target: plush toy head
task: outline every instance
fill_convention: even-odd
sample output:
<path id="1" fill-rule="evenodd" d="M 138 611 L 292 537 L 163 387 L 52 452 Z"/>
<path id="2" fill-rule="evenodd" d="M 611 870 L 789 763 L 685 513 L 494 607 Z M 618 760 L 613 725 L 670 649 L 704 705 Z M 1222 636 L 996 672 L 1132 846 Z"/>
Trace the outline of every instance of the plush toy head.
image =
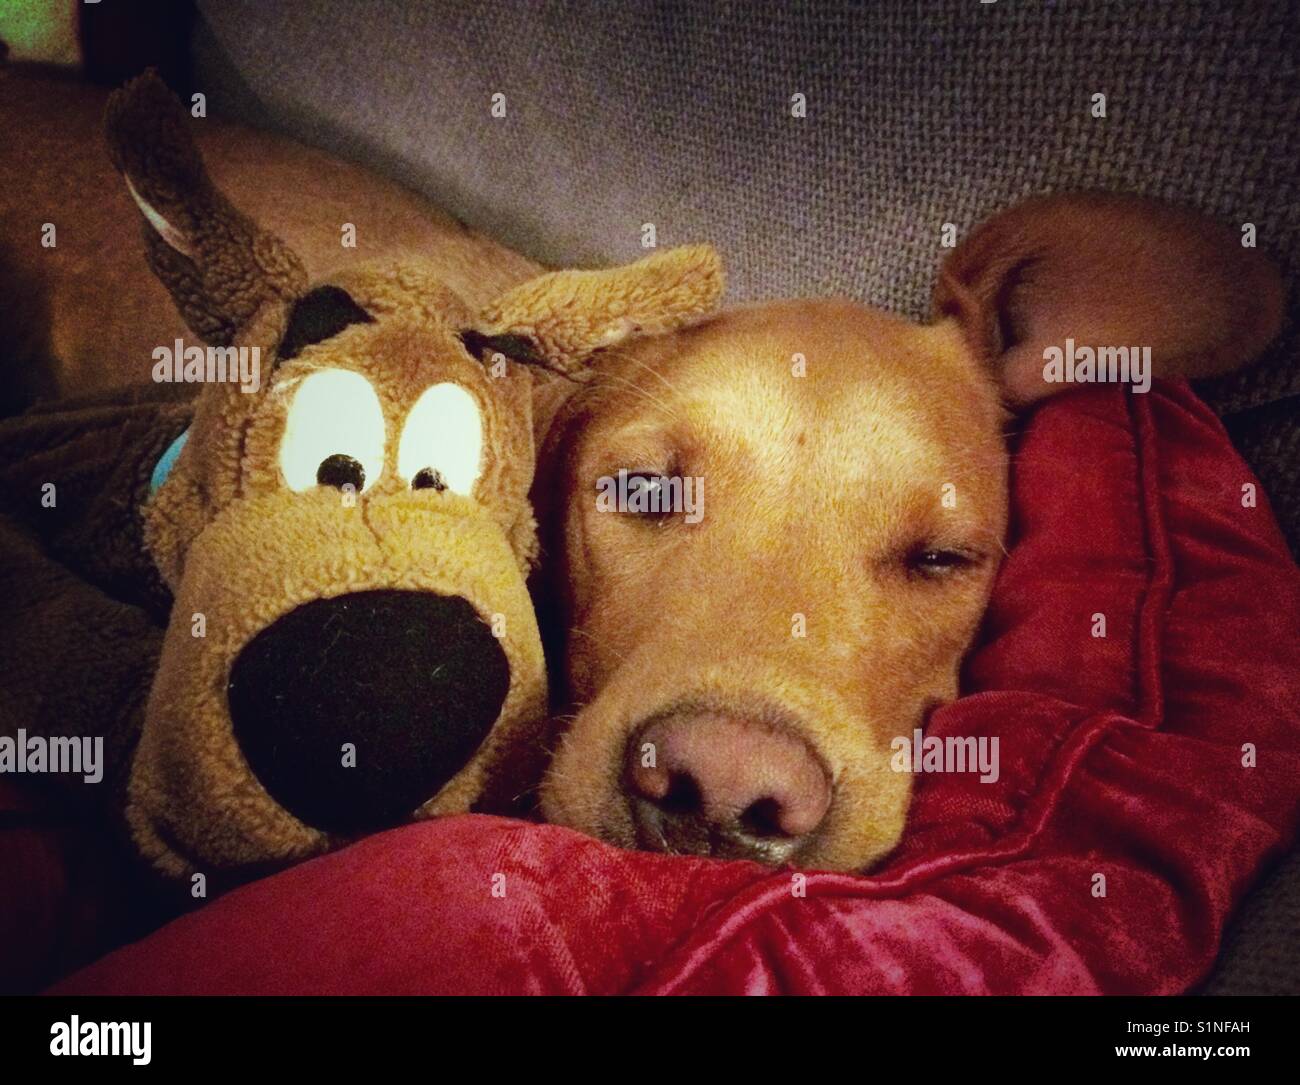
<path id="1" fill-rule="evenodd" d="M 619 270 L 551 273 L 521 285 L 476 315 L 416 261 L 354 270 L 313 288 L 294 253 L 231 206 L 208 180 L 179 103 L 156 78 L 146 75 L 113 96 L 105 119 L 111 154 L 143 216 L 149 261 L 206 347 L 187 348 L 177 366 L 206 377 L 183 451 L 145 511 L 147 543 L 175 601 L 131 774 L 128 817 L 140 850 L 166 872 L 247 867 L 294 860 L 405 819 L 467 811 L 514 747 L 534 741 L 546 708 L 544 667 L 525 577 L 537 545 L 527 495 L 532 479 L 531 366 L 578 373 L 586 355 L 629 334 L 674 328 L 712 309 L 722 289 L 717 255 L 707 246 L 671 251 Z"/>

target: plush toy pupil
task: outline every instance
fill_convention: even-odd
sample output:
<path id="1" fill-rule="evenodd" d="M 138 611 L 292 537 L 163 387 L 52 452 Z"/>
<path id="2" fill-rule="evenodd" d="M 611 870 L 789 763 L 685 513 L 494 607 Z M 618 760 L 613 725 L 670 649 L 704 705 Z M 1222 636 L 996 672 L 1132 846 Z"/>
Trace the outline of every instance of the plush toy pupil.
<path id="1" fill-rule="evenodd" d="M 447 484 L 441 473 L 432 468 L 423 468 L 415 476 L 411 484 L 414 490 L 431 488 L 438 492 L 444 492 L 447 488 Z"/>
<path id="2" fill-rule="evenodd" d="M 337 453 L 328 457 L 319 464 L 316 477 L 318 484 L 342 489 L 346 485 L 350 485 L 359 491 L 364 487 L 365 475 L 363 466 L 354 458 L 345 454 Z"/>

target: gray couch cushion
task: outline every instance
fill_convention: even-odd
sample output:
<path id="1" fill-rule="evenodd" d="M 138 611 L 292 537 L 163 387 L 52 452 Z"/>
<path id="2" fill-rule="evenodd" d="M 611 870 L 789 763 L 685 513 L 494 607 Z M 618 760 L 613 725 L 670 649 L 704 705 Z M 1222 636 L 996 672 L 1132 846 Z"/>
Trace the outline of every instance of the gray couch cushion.
<path id="1" fill-rule="evenodd" d="M 523 3 L 485 7 L 321 0 L 309 5 L 265 5 L 252 0 L 202 0 L 195 44 L 197 81 L 213 107 L 365 163 L 423 192 L 466 221 L 547 264 L 606 264 L 639 255 L 643 224 L 654 223 L 660 245 L 707 239 L 720 244 L 729 263 L 732 299 L 844 293 L 916 318 L 925 315 L 944 222 L 964 230 L 1030 192 L 1086 187 L 1134 191 L 1189 204 L 1231 223 L 1255 222 L 1260 242 L 1294 282 L 1300 246 L 1300 103 L 1294 6 L 1288 3 L 1210 4 L 1006 0 L 797 5 L 785 3 Z M 1284 338 L 1259 368 L 1203 387 L 1272 493 L 1294 546 L 1300 538 L 1300 475 L 1296 463 L 1300 382 L 1294 317 Z M 1300 944 L 1291 917 L 1300 894 L 1300 863 L 1285 865 L 1237 926 L 1214 990 L 1300 989 Z M 1106 94 L 1106 119 L 1089 114 L 1092 94 Z M 807 117 L 790 116 L 794 94 L 806 95 Z M 506 117 L 489 112 L 496 93 L 505 94 Z M 1268 953 L 1271 980 L 1259 970 Z"/>
<path id="2" fill-rule="evenodd" d="M 546 3 L 418 7 L 389 0 L 321 0 L 310 5 L 264 5 L 252 0 L 201 0 L 196 72 L 215 105 L 372 165 L 434 198 L 456 215 L 547 264 L 613 262 L 638 253 L 643 222 L 655 223 L 660 245 L 707 238 L 721 244 L 729 263 L 733 299 L 842 292 L 915 317 L 925 314 L 944 221 L 965 229 L 1029 192 L 1082 186 L 1129 190 L 1189 203 L 1232 223 L 1256 222 L 1261 244 L 1294 275 L 1300 242 L 1300 123 L 1294 7 L 1284 2 L 1215 5 L 1003 0 L 851 5 Z M 1279 349 L 1269 365 L 1209 391 L 1224 410 L 1300 392 L 1300 372 Z M 1090 95 L 1107 94 L 1107 118 L 1090 116 Z M 807 95 L 807 118 L 789 116 L 794 93 Z M 506 118 L 489 115 L 494 93 L 506 95 Z"/>

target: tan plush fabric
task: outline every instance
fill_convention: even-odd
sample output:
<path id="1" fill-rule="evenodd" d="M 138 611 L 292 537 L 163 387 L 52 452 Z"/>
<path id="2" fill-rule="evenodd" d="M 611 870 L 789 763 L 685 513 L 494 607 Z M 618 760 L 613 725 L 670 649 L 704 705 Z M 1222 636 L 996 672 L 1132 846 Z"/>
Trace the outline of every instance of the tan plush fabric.
<path id="1" fill-rule="evenodd" d="M 485 623 L 504 615 L 500 645 L 509 664 L 509 689 L 496 726 L 469 763 L 421 807 L 421 816 L 470 808 L 498 745 L 537 725 L 545 712 L 545 680 L 538 635 L 524 583 L 526 560 L 511 549 L 511 539 L 530 551 L 530 532 L 508 534 L 520 518 L 531 524 L 525 499 L 533 459 L 527 372 L 516 369 L 497 381 L 460 346 L 455 329 L 469 317 L 463 303 L 419 268 L 379 270 L 356 277 L 354 302 L 374 307 L 366 321 L 312 344 L 271 370 L 294 301 L 308 289 L 300 261 L 285 245 L 232 206 L 210 183 L 179 104 L 157 79 L 146 75 L 111 98 L 104 123 L 111 152 L 144 219 L 150 262 L 193 331 L 205 341 L 259 350 L 267 365 L 255 390 L 232 383 L 208 384 L 199 396 L 190 438 L 167 482 L 146 509 L 145 539 L 176 596 L 131 773 L 127 816 L 142 854 L 168 874 L 282 862 L 324 850 L 339 839 L 307 825 L 277 803 L 250 769 L 233 734 L 225 687 L 235 662 L 256 634 L 304 603 L 378 588 L 466 599 Z M 279 454 L 297 384 L 324 369 L 363 375 L 382 407 L 387 441 L 383 476 L 363 495 L 320 486 L 296 494 L 285 486 Z M 393 436 L 423 389 L 446 381 L 469 391 L 481 408 L 485 463 L 470 497 L 413 489 L 397 475 Z M 205 633 L 196 637 L 191 620 L 201 614 Z"/>
<path id="2" fill-rule="evenodd" d="M 697 245 L 673 249 L 650 256 L 627 268 L 595 271 L 563 271 L 546 274 L 518 286 L 486 307 L 475 326 L 489 335 L 518 334 L 528 338 L 548 367 L 569 376 L 581 371 L 584 357 L 596 350 L 612 346 L 631 335 L 663 333 L 685 325 L 712 310 L 723 292 L 723 275 L 720 258 L 710 245 Z"/>

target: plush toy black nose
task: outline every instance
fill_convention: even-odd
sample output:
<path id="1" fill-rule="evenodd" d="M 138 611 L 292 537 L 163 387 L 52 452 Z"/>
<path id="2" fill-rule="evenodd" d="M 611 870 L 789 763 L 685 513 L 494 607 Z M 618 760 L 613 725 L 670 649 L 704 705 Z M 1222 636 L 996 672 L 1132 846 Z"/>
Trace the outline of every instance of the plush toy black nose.
<path id="1" fill-rule="evenodd" d="M 342 833 L 368 831 L 399 823 L 432 796 L 469 761 L 496 721 L 509 688 L 510 668 L 500 643 L 468 600 L 422 592 L 383 590 L 356 593 L 305 603 L 261 631 L 240 651 L 229 674 L 228 701 L 235 737 L 254 773 L 272 797 L 303 822 L 326 831 Z"/>

